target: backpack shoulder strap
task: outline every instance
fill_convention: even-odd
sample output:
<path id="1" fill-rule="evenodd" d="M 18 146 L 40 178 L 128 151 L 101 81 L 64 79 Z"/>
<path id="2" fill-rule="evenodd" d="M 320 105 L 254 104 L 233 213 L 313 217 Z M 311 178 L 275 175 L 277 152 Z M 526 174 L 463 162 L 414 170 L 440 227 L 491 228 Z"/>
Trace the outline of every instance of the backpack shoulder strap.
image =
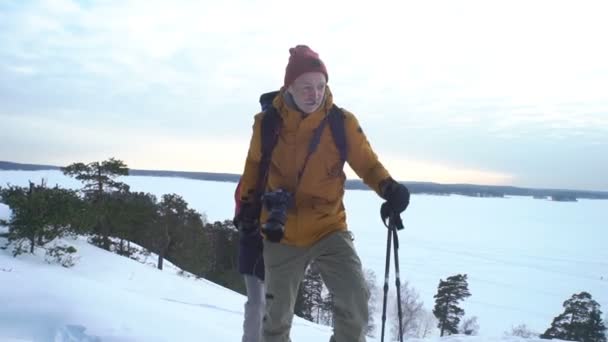
<path id="1" fill-rule="evenodd" d="M 340 154 L 340 158 L 343 164 L 347 159 L 347 145 L 345 129 L 345 115 L 342 109 L 334 104 L 331 109 L 328 118 L 331 131 L 334 141 L 338 149 Z"/>
<path id="2" fill-rule="evenodd" d="M 262 94 L 259 99 L 263 113 L 261 124 L 261 159 L 258 170 L 258 176 L 256 180 L 255 189 L 247 192 L 253 192 L 253 207 L 252 212 L 255 216 L 250 219 L 258 220 L 261 207 L 261 197 L 265 190 L 267 181 L 272 152 L 278 140 L 282 121 L 280 116 L 276 109 L 272 105 L 273 100 L 280 91 L 273 91 Z M 234 224 L 238 225 L 238 217 L 240 217 L 242 193 L 241 184 L 242 178 L 240 178 L 235 191 L 235 215 Z"/>
<path id="3" fill-rule="evenodd" d="M 262 156 L 269 156 L 277 142 L 280 130 L 282 124 L 282 120 L 280 116 L 275 107 L 271 106 L 266 109 L 262 118 L 261 127 L 261 148 Z"/>
<path id="4" fill-rule="evenodd" d="M 259 166 L 258 179 L 256 185 L 256 200 L 259 200 L 265 189 L 268 177 L 270 163 L 271 161 L 272 152 L 278 141 L 282 120 L 279 114 L 274 106 L 270 105 L 265 110 L 261 123 L 261 160 Z"/>

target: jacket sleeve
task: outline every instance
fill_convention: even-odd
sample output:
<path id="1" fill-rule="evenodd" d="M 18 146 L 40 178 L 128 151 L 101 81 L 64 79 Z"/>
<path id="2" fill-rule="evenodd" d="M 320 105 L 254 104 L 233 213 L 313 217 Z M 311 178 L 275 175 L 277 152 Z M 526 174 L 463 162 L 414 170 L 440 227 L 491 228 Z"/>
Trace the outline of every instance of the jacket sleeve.
<path id="1" fill-rule="evenodd" d="M 258 177 L 260 161 L 261 161 L 261 118 L 263 114 L 263 113 L 256 115 L 252 129 L 252 133 L 244 168 L 241 178 L 241 183 L 240 200 L 243 202 L 252 202 Z"/>
<path id="2" fill-rule="evenodd" d="M 382 197 L 381 188 L 381 183 L 391 177 L 389 173 L 379 160 L 367 138 L 360 126 L 357 118 L 351 113 L 345 111 L 345 132 L 347 143 L 347 160 L 350 166 L 363 181 L 367 185 L 379 195 Z"/>

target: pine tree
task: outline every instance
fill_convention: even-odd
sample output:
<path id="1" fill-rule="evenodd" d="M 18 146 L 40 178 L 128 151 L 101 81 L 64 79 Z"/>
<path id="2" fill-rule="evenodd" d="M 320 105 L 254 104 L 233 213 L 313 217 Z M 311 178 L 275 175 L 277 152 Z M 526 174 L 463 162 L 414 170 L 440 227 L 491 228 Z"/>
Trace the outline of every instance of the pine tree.
<path id="1" fill-rule="evenodd" d="M 210 270 L 210 261 L 213 257 L 208 238 L 204 233 L 205 220 L 204 216 L 200 214 L 193 209 L 189 209 L 186 214 L 184 225 L 174 236 L 175 248 L 169 251 L 169 258 L 180 264 L 180 268 L 187 270 L 196 275 L 202 276 Z M 234 290 L 245 294 L 245 290 L 241 275 L 235 270 L 230 270 L 231 274 L 236 275 L 237 287 L 233 287 Z M 223 223 L 224 230 L 236 237 L 238 233 L 231 221 L 228 220 Z M 231 250 L 236 259 L 238 255 L 238 238 L 234 238 L 233 242 L 228 246 L 223 247 Z"/>
<path id="2" fill-rule="evenodd" d="M 29 188 L 24 188 L 13 186 L 3 189 L 0 193 L 0 200 L 8 205 L 12 213 L 11 218 L 6 224 L 9 228 L 8 238 L 9 244 L 13 244 L 13 256 L 28 251 L 33 254 L 36 246 L 44 246 L 55 239 L 63 236 L 73 229 L 74 222 L 73 218 L 80 209 L 81 202 L 76 193 L 71 190 L 62 189 L 58 187 L 47 188 L 44 181 L 39 185 L 30 182 Z"/>
<path id="3" fill-rule="evenodd" d="M 438 326 L 440 330 L 440 335 L 443 336 L 446 332 L 450 334 L 457 334 L 461 317 L 464 315 L 464 310 L 458 307 L 458 303 L 465 298 L 471 296 L 468 288 L 467 275 L 458 274 L 453 276 L 448 277 L 446 281 L 440 280 L 438 287 L 438 291 L 434 298 L 436 298 L 435 306 L 432 312 L 439 321 Z"/>
<path id="4" fill-rule="evenodd" d="M 204 275 L 207 279 L 234 290 L 245 294 L 244 284 L 242 280 L 242 276 L 238 272 L 238 267 L 239 233 L 230 219 L 223 222 L 217 221 L 213 223 L 209 223 L 204 226 L 204 231 L 210 244 L 208 273 Z M 177 248 L 179 244 L 175 244 L 175 249 L 170 249 L 171 253 L 178 253 Z"/>
<path id="5" fill-rule="evenodd" d="M 60 168 L 65 175 L 76 178 L 84 183 L 83 191 L 85 195 L 85 199 L 91 204 L 89 212 L 93 227 L 93 232 L 99 236 L 93 241 L 105 249 L 110 251 L 110 241 L 111 227 L 108 221 L 111 216 L 106 205 L 107 198 L 107 194 L 116 191 L 128 191 L 129 187 L 124 183 L 114 180 L 119 176 L 125 176 L 129 174 L 129 170 L 124 162 L 112 158 L 102 162 L 93 162 L 88 164 L 80 163 L 76 163 Z"/>
<path id="6" fill-rule="evenodd" d="M 606 342 L 605 327 L 604 323 L 601 318 L 601 313 L 600 306 L 592 297 L 588 292 L 582 292 L 574 295 L 563 303 L 564 312 L 556 317 L 554 319 L 550 327 L 540 337 L 544 339 L 556 338 L 584 342 Z"/>
<path id="7" fill-rule="evenodd" d="M 156 239 L 156 232 L 154 228 L 158 226 L 158 214 L 157 209 L 158 205 L 155 196 L 151 194 L 141 192 L 117 191 L 107 195 L 107 205 L 109 216 L 108 223 L 111 228 L 111 234 L 119 238 L 120 240 L 117 250 L 118 255 L 130 256 L 132 252 L 129 246 L 130 241 L 138 243 L 142 246 L 150 250 L 155 250 L 151 241 Z"/>
<path id="8" fill-rule="evenodd" d="M 83 191 L 88 194 L 95 194 L 98 196 L 105 192 L 119 190 L 129 190 L 127 184 L 113 180 L 119 176 L 128 176 L 129 170 L 123 161 L 111 158 L 105 161 L 86 164 L 79 162 L 61 168 L 61 171 L 66 175 L 77 179 L 85 184 Z"/>
<path id="9" fill-rule="evenodd" d="M 157 265 L 158 269 L 163 269 L 163 262 L 169 250 L 171 243 L 175 242 L 173 238 L 176 233 L 180 228 L 184 227 L 187 220 L 188 204 L 182 197 L 176 194 L 164 194 L 158 208 L 158 224 L 159 230 L 157 250 L 158 257 L 158 261 Z"/>

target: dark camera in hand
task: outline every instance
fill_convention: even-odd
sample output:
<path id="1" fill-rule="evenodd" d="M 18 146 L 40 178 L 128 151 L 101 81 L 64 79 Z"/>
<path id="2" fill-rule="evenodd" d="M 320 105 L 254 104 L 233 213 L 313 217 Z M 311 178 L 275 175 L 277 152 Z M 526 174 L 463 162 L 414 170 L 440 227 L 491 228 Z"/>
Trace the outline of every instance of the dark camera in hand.
<path id="1" fill-rule="evenodd" d="M 267 221 L 262 227 L 262 231 L 266 234 L 267 239 L 272 242 L 278 242 L 283 238 L 284 232 L 284 227 L 287 217 L 287 210 L 291 201 L 291 194 L 283 189 L 278 189 L 274 191 L 265 193 L 262 198 L 265 206 L 269 213 Z"/>

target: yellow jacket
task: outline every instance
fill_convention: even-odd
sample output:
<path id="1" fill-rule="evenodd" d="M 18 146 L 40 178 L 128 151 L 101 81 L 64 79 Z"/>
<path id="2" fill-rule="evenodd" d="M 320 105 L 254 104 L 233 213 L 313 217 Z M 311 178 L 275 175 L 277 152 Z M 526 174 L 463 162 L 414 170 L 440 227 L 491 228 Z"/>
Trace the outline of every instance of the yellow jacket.
<path id="1" fill-rule="evenodd" d="M 284 88 L 272 103 L 283 120 L 278 141 L 273 151 L 266 190 L 270 191 L 281 188 L 290 192 L 294 197 L 293 205 L 289 209 L 282 243 L 297 246 L 310 246 L 333 231 L 347 229 L 345 209 L 343 203 L 346 176 L 340 166 L 340 156 L 328 124 L 323 130 L 317 150 L 310 156 L 297 190 L 297 175 L 308 153 L 308 147 L 314 131 L 329 112 L 333 103 L 333 98 L 328 86 L 324 104 L 316 111 L 304 117 L 302 113 L 286 104 Z M 379 184 L 390 176 L 373 151 L 355 116 L 351 113 L 343 109 L 345 116 L 344 122 L 347 147 L 347 161 L 356 174 L 372 189 L 380 195 Z M 259 165 L 261 158 L 261 123 L 264 112 L 255 115 L 251 140 L 245 165 L 241 180 L 241 201 L 252 201 L 250 194 L 255 193 Z M 267 220 L 268 212 L 264 207 L 259 220 L 262 224 Z"/>

